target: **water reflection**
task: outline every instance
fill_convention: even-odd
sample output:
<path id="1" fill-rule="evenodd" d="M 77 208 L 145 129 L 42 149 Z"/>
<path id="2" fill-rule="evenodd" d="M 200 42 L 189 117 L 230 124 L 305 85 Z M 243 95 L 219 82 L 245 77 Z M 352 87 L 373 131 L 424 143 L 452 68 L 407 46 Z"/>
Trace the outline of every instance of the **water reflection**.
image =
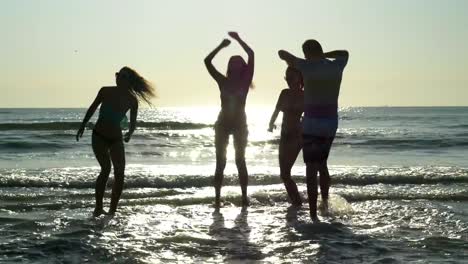
<path id="1" fill-rule="evenodd" d="M 265 257 L 259 248 L 259 246 L 249 242 L 251 229 L 248 224 L 247 215 L 248 217 L 248 211 L 246 207 L 244 207 L 234 220 L 234 225 L 231 229 L 226 227 L 224 217 L 219 208 L 215 209 L 213 213 L 212 212 L 213 222 L 209 229 L 209 233 L 213 238 L 219 242 L 218 245 L 219 253 L 225 257 L 225 261 L 232 260 L 259 260 Z"/>
<path id="2" fill-rule="evenodd" d="M 312 223 L 301 219 L 307 219 L 306 212 L 293 207 L 288 208 L 285 218 L 288 224 L 297 233 L 299 240 L 308 241 L 308 245 L 316 248 L 315 254 L 304 256 L 304 259 L 314 263 L 367 263 L 377 259 L 379 263 L 399 263 L 395 255 L 398 249 L 405 248 L 403 244 L 396 242 L 379 240 L 367 235 L 358 234 L 354 233 L 352 229 L 346 225 L 333 219 L 327 219 L 318 223 Z"/>

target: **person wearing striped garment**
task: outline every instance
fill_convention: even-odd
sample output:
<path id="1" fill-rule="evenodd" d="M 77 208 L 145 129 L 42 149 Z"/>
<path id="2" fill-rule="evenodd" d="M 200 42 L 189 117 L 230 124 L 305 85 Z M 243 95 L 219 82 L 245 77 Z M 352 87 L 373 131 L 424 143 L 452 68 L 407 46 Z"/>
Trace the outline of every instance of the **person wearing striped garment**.
<path id="1" fill-rule="evenodd" d="M 343 73 L 344 69 L 347 64 L 349 56 L 348 52 L 344 50 L 338 50 L 324 53 L 320 43 L 312 39 L 304 41 L 302 48 L 306 59 L 299 58 L 284 50 L 280 50 L 278 54 L 281 59 L 287 62 L 288 65 L 297 69 L 301 72 L 304 80 L 304 116 L 302 124 L 303 128 L 303 157 L 306 164 L 306 177 L 308 198 L 310 211 L 310 215 L 313 221 L 318 221 L 317 212 L 317 198 L 318 194 L 317 173 L 320 173 L 320 185 L 322 200 L 322 209 L 328 213 L 328 202 L 330 182 L 330 176 L 328 171 L 327 162 L 329 154 L 338 126 L 338 100 Z"/>

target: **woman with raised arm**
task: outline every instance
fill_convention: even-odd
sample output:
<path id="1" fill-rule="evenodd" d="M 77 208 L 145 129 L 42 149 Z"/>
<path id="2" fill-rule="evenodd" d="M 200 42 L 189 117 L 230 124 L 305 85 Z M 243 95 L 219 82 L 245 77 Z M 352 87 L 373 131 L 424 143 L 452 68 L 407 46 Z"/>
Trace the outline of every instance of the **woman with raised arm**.
<path id="1" fill-rule="evenodd" d="M 227 47 L 230 43 L 229 39 L 224 39 L 204 60 L 207 70 L 219 86 L 221 102 L 221 110 L 215 125 L 216 166 L 214 179 L 215 193 L 215 205 L 220 207 L 220 195 L 223 178 L 224 169 L 226 164 L 226 149 L 229 142 L 229 135 L 233 135 L 235 151 L 235 158 L 238 171 L 242 194 L 242 205 L 247 207 L 248 203 L 247 194 L 248 174 L 245 161 L 245 150 L 247 143 L 248 132 L 246 119 L 245 106 L 247 95 L 251 86 L 254 72 L 254 52 L 239 36 L 236 32 L 228 32 L 229 36 L 238 42 L 248 55 L 248 60 L 247 64 L 241 56 L 233 56 L 229 59 L 227 72 L 226 76 L 222 74 L 213 66 L 212 61 L 215 56 L 222 48 Z"/>
<path id="2" fill-rule="evenodd" d="M 123 67 L 120 71 L 115 74 L 117 87 L 102 87 L 94 101 L 89 108 L 79 129 L 76 136 L 77 142 L 82 136 L 86 125 L 100 104 L 99 116 L 92 133 L 92 149 L 101 168 L 100 173 L 96 181 L 95 192 L 96 205 L 93 214 L 96 217 L 104 213 L 103 206 L 103 197 L 106 185 L 110 172 L 112 162 L 114 169 L 114 179 L 109 214 L 115 214 L 122 191 L 124 182 L 125 162 L 125 154 L 123 140 L 128 143 L 136 127 L 136 123 L 139 101 L 143 100 L 150 105 L 150 98 L 154 96 L 154 89 L 148 82 L 135 71 L 128 67 Z M 127 110 L 130 110 L 130 125 L 129 130 L 123 137 L 120 123 L 126 117 Z"/>
<path id="3" fill-rule="evenodd" d="M 297 70 L 291 67 L 287 67 L 285 79 L 288 84 L 289 88 L 282 90 L 279 97 L 274 111 L 271 118 L 268 131 L 272 132 L 275 127 L 274 124 L 280 111 L 283 112 L 281 131 L 281 135 L 279 147 L 279 154 L 280 176 L 284 184 L 291 202 L 293 205 L 298 206 L 302 205 L 302 201 L 296 184 L 291 177 L 291 169 L 295 162 L 299 153 L 302 148 L 302 128 L 301 119 L 304 109 L 304 102 L 303 81 L 301 73 Z"/>

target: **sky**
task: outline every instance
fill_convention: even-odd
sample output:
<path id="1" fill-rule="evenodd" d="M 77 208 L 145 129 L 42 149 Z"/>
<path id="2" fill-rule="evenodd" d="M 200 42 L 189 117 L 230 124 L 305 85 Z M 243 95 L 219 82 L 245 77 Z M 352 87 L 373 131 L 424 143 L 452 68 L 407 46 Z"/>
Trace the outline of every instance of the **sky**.
<path id="1" fill-rule="evenodd" d="M 53 0 L 3 0 L 0 4 L 0 56 L 0 108 L 11 107 L 88 107 L 101 86 L 115 85 L 114 73 L 124 66 L 130 66 L 155 85 L 158 96 L 153 102 L 155 106 L 219 106 L 219 90 L 205 69 L 203 58 L 227 36 L 227 31 L 236 31 L 255 51 L 256 66 L 254 78 L 255 88 L 249 95 L 247 105 L 274 105 L 281 90 L 287 87 L 284 79 L 285 63 L 278 59 L 277 50 L 284 49 L 303 57 L 301 46 L 304 40 L 312 38 L 319 40 L 325 50 L 345 49 L 350 52 L 350 59 L 343 78 L 339 103 L 343 106 L 468 106 L 468 15 L 468 1 L 460 0 L 391 0 L 329 0 L 325 1 L 305 0 L 249 0 L 227 1 L 214 0 L 182 1 L 178 0 L 164 1 L 83 0 L 77 1 Z M 227 47 L 213 60 L 216 67 L 224 73 L 229 56 L 238 54 L 247 57 L 236 42 Z"/>

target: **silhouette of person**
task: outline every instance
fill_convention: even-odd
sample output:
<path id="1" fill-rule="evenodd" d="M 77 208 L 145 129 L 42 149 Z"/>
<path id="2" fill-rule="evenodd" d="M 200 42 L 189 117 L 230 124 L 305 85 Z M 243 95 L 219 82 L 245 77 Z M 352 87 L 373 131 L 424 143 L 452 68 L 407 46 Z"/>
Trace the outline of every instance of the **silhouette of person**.
<path id="1" fill-rule="evenodd" d="M 93 215 L 98 216 L 104 213 L 103 206 L 103 196 L 105 191 L 105 187 L 110 173 L 112 162 L 114 169 L 114 179 L 109 214 L 113 214 L 116 212 L 118 203 L 123 189 L 125 168 L 125 154 L 123 140 L 128 143 L 135 130 L 139 101 L 144 101 L 150 105 L 150 98 L 154 96 L 154 89 L 149 82 L 142 77 L 135 71 L 128 67 L 123 67 L 120 71 L 115 74 L 117 87 L 105 87 L 101 88 L 92 104 L 89 108 L 76 135 L 76 140 L 79 141 L 83 134 L 86 125 L 100 104 L 99 116 L 92 133 L 92 149 L 101 168 L 100 173 L 96 181 L 95 192 L 96 205 Z M 126 117 L 127 110 L 130 110 L 130 123 L 129 130 L 123 137 L 120 123 Z"/>
<path id="2" fill-rule="evenodd" d="M 242 194 L 242 205 L 247 207 L 248 203 L 247 193 L 248 175 L 245 159 L 245 150 L 247 143 L 248 131 L 246 119 L 245 106 L 247 95 L 252 84 L 254 69 L 254 52 L 239 36 L 236 32 L 228 32 L 229 36 L 238 42 L 248 55 L 248 60 L 247 64 L 241 56 L 233 56 L 229 59 L 226 77 L 222 74 L 213 66 L 212 61 L 216 54 L 222 49 L 228 46 L 231 42 L 225 38 L 213 51 L 208 54 L 204 61 L 209 73 L 217 83 L 220 91 L 221 107 L 215 126 L 216 166 L 214 179 L 215 195 L 215 205 L 220 207 L 220 195 L 226 161 L 226 149 L 229 142 L 229 135 L 233 135 L 235 151 L 235 160 L 238 171 Z"/>
<path id="3" fill-rule="evenodd" d="M 302 205 L 302 201 L 296 184 L 291 177 L 291 169 L 295 162 L 299 153 L 302 148 L 302 132 L 301 119 L 304 109 L 304 103 L 303 82 L 301 72 L 292 67 L 287 67 L 285 79 L 289 88 L 282 90 L 279 97 L 274 111 L 271 117 L 268 131 L 272 132 L 275 127 L 275 122 L 280 111 L 283 111 L 283 116 L 281 130 L 281 135 L 279 147 L 279 154 L 280 176 L 284 184 L 291 202 L 293 205 L 298 206 Z"/>
<path id="4" fill-rule="evenodd" d="M 328 210 L 328 196 L 330 184 L 330 178 L 327 166 L 327 161 L 329 154 L 338 126 L 338 100 L 343 72 L 348 60 L 349 54 L 346 50 L 340 50 L 324 53 L 319 42 L 315 40 L 307 40 L 301 45 L 306 59 L 298 58 L 286 51 L 281 50 L 277 53 L 281 59 L 287 62 L 288 65 L 297 69 L 301 72 L 304 79 L 304 116 L 302 124 L 303 128 L 303 157 L 306 164 L 306 177 L 308 197 L 310 209 L 310 215 L 313 221 L 318 221 L 317 212 L 317 172 L 320 172 L 320 184 L 321 194 L 323 201 L 324 210 Z"/>

